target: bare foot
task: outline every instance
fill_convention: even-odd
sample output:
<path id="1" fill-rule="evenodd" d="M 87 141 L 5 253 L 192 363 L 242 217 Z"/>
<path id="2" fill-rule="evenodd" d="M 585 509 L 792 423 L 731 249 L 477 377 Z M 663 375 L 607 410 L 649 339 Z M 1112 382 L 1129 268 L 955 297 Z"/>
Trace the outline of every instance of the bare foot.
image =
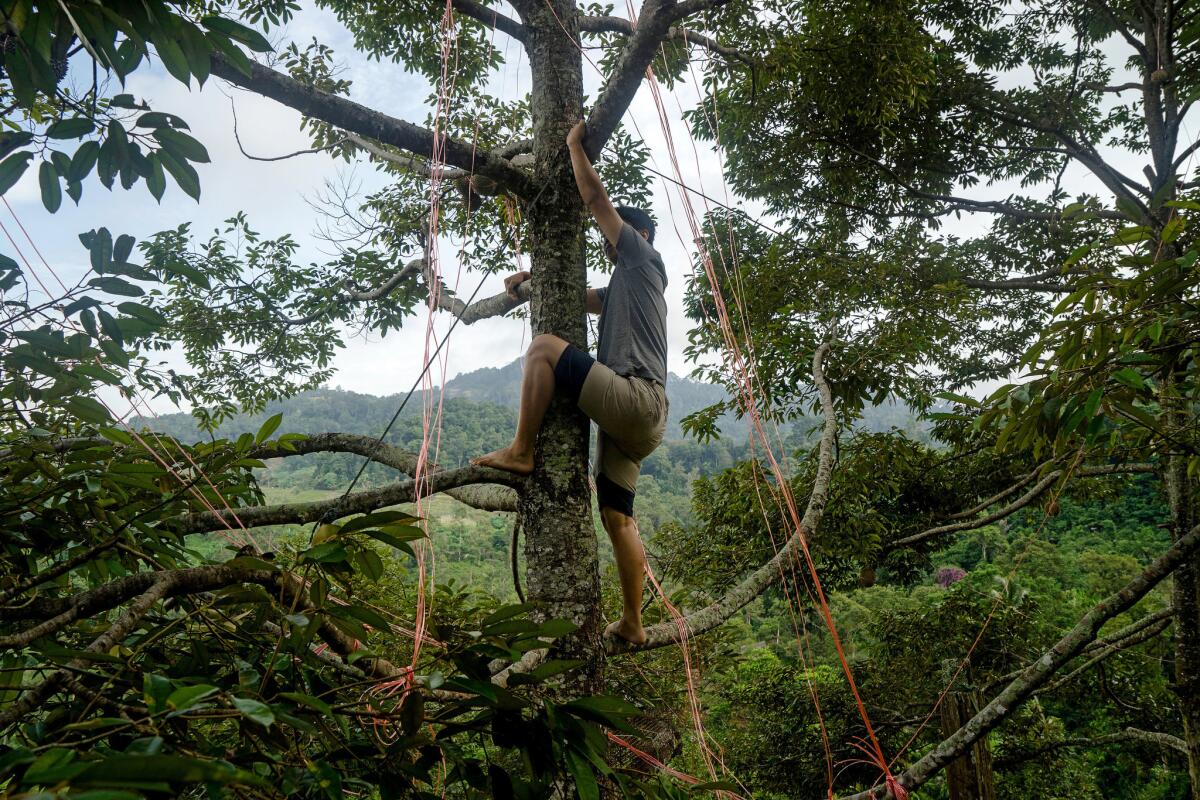
<path id="1" fill-rule="evenodd" d="M 511 446 L 509 446 L 478 457 L 471 461 L 472 465 L 490 467 L 522 475 L 529 475 L 533 470 L 534 462 L 532 452 L 527 457 L 514 453 Z"/>
<path id="2" fill-rule="evenodd" d="M 635 645 L 640 645 L 645 643 L 647 639 L 647 635 L 644 629 L 640 623 L 628 624 L 623 617 L 608 625 L 605 630 L 604 635 L 611 637 L 618 637 L 627 641 Z"/>

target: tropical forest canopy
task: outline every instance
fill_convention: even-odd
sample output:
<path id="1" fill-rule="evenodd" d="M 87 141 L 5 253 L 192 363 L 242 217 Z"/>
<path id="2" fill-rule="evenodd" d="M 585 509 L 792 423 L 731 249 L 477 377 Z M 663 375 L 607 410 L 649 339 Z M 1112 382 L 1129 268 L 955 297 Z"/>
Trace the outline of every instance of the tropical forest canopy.
<path id="1" fill-rule="evenodd" d="M 1163 0 L 1057 2 L 648 0 L 614 5 L 558 0 L 123 2 L 0 0 L 0 180 L 6 238 L 0 241 L 0 786 L 8 797 L 643 797 L 1200 798 L 1200 433 L 1197 429 L 1197 180 L 1188 114 L 1200 94 L 1200 6 Z M 601 635 L 622 602 L 588 478 L 590 427 L 572 403 L 552 403 L 528 478 L 469 463 L 512 436 L 519 369 L 509 354 L 435 389 L 440 346 L 473 325 L 512 324 L 588 346 L 584 288 L 609 269 L 566 158 L 566 132 L 583 118 L 586 148 L 614 201 L 652 206 L 661 239 L 679 240 L 680 332 L 666 441 L 645 463 L 636 510 L 650 570 L 642 646 Z M 325 198 L 311 221 L 334 247 L 314 260 L 291 230 L 265 233 L 236 207 L 211 235 L 192 226 L 184 199 L 204 197 L 203 166 L 218 157 L 187 112 L 137 88 L 148 74 L 195 93 L 220 90 L 297 113 L 305 150 L 371 171 L 371 190 Z M 425 346 L 390 351 L 420 377 L 411 393 L 381 397 L 338 391 L 337 359 L 367 341 L 416 333 Z M 77 243 L 77 267 L 42 258 L 36 235 L 71 206 L 102 208 L 116 195 L 179 214 L 169 228 L 133 236 L 128 218 L 54 235 Z M 376 70 L 355 76 L 323 39 L 291 41 L 291 24 L 319 11 Z M 357 90 L 382 74 L 419 82 L 428 98 L 407 120 Z M 491 287 L 521 266 L 534 276 L 511 295 Z M 519 73 L 516 95 L 497 76 Z"/>

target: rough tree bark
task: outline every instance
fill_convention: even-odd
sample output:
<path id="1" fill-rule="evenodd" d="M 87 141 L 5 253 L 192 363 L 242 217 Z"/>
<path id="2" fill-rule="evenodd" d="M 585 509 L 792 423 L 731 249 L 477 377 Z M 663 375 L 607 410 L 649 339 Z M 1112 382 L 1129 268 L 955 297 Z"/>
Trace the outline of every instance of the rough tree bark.
<path id="1" fill-rule="evenodd" d="M 583 90 L 581 53 L 562 28 L 576 36 L 577 11 L 573 0 L 552 0 L 516 4 L 527 29 L 527 48 L 532 80 L 531 100 L 535 191 L 527 212 L 531 234 L 532 295 L 531 320 L 534 334 L 551 333 L 586 349 L 585 304 L 586 274 L 584 257 L 583 206 L 573 176 L 565 142 L 568 131 L 581 117 Z M 589 441 L 588 421 L 573 404 L 557 397 L 547 414 L 539 440 L 534 470 L 517 503 L 524 530 L 528 599 L 540 604 L 547 616 L 569 620 L 580 627 L 575 635 L 561 639 L 555 656 L 584 660 L 586 667 L 576 672 L 564 691 L 574 696 L 602 688 L 602 660 L 597 545 L 592 519 L 586 455 Z"/>
<path id="2" fill-rule="evenodd" d="M 1172 605 L 1174 609 L 1175 665 L 1174 686 L 1183 725 L 1183 739 L 1186 745 L 1192 799 L 1200 800 L 1200 573 L 1200 557 L 1193 556 L 1174 573 L 1172 581 Z M 1195 524 L 1196 515 L 1194 490 L 1187 472 L 1187 455 L 1176 453 L 1168 457 L 1165 481 L 1171 514 L 1172 537 L 1177 540 L 1186 534 Z M 1187 425 L 1186 414 L 1179 407 L 1178 397 L 1166 400 L 1168 432 L 1183 430 Z"/>

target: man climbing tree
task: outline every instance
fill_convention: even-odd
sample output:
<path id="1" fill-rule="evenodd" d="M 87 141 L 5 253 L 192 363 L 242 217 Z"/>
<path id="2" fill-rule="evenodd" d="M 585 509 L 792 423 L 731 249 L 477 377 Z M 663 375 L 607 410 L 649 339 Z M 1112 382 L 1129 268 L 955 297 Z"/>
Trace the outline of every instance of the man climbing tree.
<path id="1" fill-rule="evenodd" d="M 552 334 L 536 335 L 525 358 L 517 433 L 509 446 L 477 458 L 472 463 L 523 474 L 533 471 L 536 438 L 555 390 L 570 398 L 600 429 L 595 458 L 595 480 L 602 521 L 614 547 L 621 583 L 623 603 L 622 617 L 607 628 L 605 634 L 618 635 L 635 645 L 645 643 L 641 609 L 645 555 L 633 514 L 635 487 L 642 460 L 651 454 L 662 440 L 667 414 L 666 392 L 667 358 L 665 289 L 667 280 L 661 257 L 653 247 L 654 224 L 643 209 L 613 206 L 584 149 L 585 122 L 574 125 L 567 139 L 579 192 L 605 238 L 605 254 L 617 266 L 607 288 L 588 288 L 586 304 L 589 313 L 599 314 L 598 358 Z M 529 273 L 519 273 L 505 282 L 510 293 Z"/>

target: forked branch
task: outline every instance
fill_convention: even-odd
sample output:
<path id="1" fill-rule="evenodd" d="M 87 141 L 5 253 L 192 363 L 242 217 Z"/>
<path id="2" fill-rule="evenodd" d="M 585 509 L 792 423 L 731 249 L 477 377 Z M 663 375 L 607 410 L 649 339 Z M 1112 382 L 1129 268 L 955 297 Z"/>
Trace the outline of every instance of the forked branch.
<path id="1" fill-rule="evenodd" d="M 427 158 L 432 156 L 436 142 L 442 142 L 441 152 L 446 163 L 491 179 L 504 188 L 522 196 L 531 196 L 531 180 L 527 174 L 499 156 L 477 149 L 468 142 L 461 141 L 371 109 L 347 99 L 314 88 L 288 75 L 252 62 L 249 77 L 243 73 L 223 56 L 212 56 L 212 73 L 231 83 L 290 107 L 309 117 L 323 121 L 351 133 L 408 151 Z"/>

